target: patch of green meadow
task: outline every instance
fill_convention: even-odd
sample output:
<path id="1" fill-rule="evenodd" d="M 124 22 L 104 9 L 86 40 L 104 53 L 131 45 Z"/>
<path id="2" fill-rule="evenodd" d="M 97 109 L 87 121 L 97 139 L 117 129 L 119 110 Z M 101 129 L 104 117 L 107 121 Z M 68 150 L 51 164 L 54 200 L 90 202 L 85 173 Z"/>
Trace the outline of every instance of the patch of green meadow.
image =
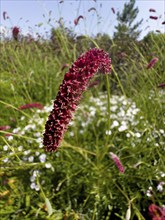
<path id="1" fill-rule="evenodd" d="M 160 35 L 156 38 L 152 37 L 149 42 L 142 42 L 133 46 L 134 56 L 128 56 L 119 62 L 119 64 L 113 63 L 113 57 L 117 56 L 116 49 L 110 47 L 109 52 L 112 57 L 113 70 L 110 76 L 98 75 L 94 78 L 100 81 L 98 85 L 90 88 L 86 91 L 71 123 L 57 152 L 47 154 L 42 144 L 42 139 L 46 120 L 52 108 L 52 103 L 58 91 L 59 86 L 68 67 L 63 69 L 63 65 L 72 63 L 80 53 L 76 48 L 76 41 L 71 47 L 68 39 L 59 32 L 57 36 L 62 40 L 56 49 L 48 41 L 13 41 L 1 42 L 1 54 L 0 72 L 1 76 L 0 107 L 1 116 L 0 120 L 1 126 L 9 125 L 10 129 L 1 131 L 1 151 L 0 162 L 1 166 L 0 207 L 1 211 L 0 215 L 1 219 L 73 219 L 95 220 L 106 219 L 125 219 L 126 213 L 130 212 L 130 219 L 149 219 L 148 208 L 150 204 L 154 203 L 160 206 L 164 205 L 165 166 L 164 162 L 165 140 L 165 92 L 163 88 L 158 88 L 159 84 L 165 81 L 165 75 L 163 67 L 164 61 L 163 50 L 160 44 L 164 41 L 164 37 Z M 146 68 L 152 57 L 144 50 L 144 45 L 151 52 L 160 59 L 151 70 Z M 120 159 L 125 171 L 121 174 L 110 156 L 110 152 L 115 153 Z M 19 108 L 23 104 L 40 102 L 45 107 L 41 109 L 32 108 L 23 110 Z M 88 50 L 92 40 L 83 50 Z M 148 45 L 152 40 L 152 50 Z"/>

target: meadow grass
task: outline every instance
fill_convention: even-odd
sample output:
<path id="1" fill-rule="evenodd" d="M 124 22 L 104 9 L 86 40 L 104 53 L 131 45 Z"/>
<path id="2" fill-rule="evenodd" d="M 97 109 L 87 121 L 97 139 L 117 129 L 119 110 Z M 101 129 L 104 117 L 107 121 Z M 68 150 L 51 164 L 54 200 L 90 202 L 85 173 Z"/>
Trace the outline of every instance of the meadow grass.
<path id="1" fill-rule="evenodd" d="M 64 219 L 101 220 L 115 219 L 137 220 L 150 219 L 148 208 L 152 203 L 160 207 L 164 205 L 165 166 L 164 161 L 165 133 L 164 129 L 165 121 L 165 92 L 162 88 L 158 88 L 158 84 L 165 82 L 164 63 L 164 50 L 161 46 L 165 40 L 163 35 L 151 37 L 150 41 L 142 45 L 134 44 L 132 50 L 135 56 L 127 56 L 119 65 L 113 64 L 113 57 L 118 55 L 112 52 L 112 62 L 113 68 L 110 76 L 96 76 L 96 80 L 100 81 L 99 85 L 90 88 L 85 93 L 58 151 L 53 153 L 46 153 L 42 143 L 45 122 L 52 107 L 52 101 L 55 97 L 68 67 L 63 69 L 63 65 L 72 63 L 80 52 L 76 49 L 78 46 L 75 41 L 72 46 L 60 30 L 57 34 L 59 44 L 58 48 L 54 48 L 49 41 L 7 41 L 1 42 L 0 85 L 0 126 L 11 126 L 8 130 L 0 130 L 1 136 L 0 142 L 1 154 L 0 159 L 1 169 L 0 174 L 1 178 L 0 195 L 0 219 L 39 219 L 60 220 Z M 122 174 L 110 156 L 110 151 L 118 156 L 125 170 Z M 43 109 L 32 108 L 21 110 L 20 106 L 29 103 L 37 103 L 44 105 Z M 160 59 L 152 69 L 146 68 L 152 57 L 151 52 Z M 100 44 L 90 39 L 95 46 Z M 83 48 L 84 52 L 89 49 L 88 46 Z M 148 44 L 152 44 L 152 48 Z"/>

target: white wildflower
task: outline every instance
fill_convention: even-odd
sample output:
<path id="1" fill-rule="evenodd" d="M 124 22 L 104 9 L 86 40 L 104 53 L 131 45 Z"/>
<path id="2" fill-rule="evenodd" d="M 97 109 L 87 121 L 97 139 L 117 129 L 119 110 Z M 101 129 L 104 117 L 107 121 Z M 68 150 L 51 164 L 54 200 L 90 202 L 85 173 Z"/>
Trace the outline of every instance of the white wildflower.
<path id="1" fill-rule="evenodd" d="M 36 140 L 37 143 L 41 143 L 42 142 L 42 138 L 40 137 L 39 136 Z"/>
<path id="2" fill-rule="evenodd" d="M 28 155 L 31 151 L 32 150 L 26 150 L 25 152 L 24 150 L 24 155 Z"/>
<path id="3" fill-rule="evenodd" d="M 49 113 L 52 109 L 52 106 L 44 106 L 43 110 L 44 110 L 45 113 Z"/>
<path id="4" fill-rule="evenodd" d="M 111 130 L 106 130 L 105 134 L 106 132 L 106 135 L 111 135 L 112 134 Z"/>
<path id="5" fill-rule="evenodd" d="M 72 137 L 74 136 L 74 132 L 72 130 L 70 133 L 71 138 Z"/>
<path id="6" fill-rule="evenodd" d="M 36 183 L 35 188 L 35 190 L 38 191 L 40 190 L 39 184 L 38 186 Z"/>
<path id="7" fill-rule="evenodd" d="M 80 129 L 79 132 L 81 134 L 85 133 L 84 132 L 84 130 Z"/>
<path id="8" fill-rule="evenodd" d="M 18 151 L 22 151 L 23 150 L 23 146 L 19 146 L 18 149 Z"/>
<path id="9" fill-rule="evenodd" d="M 7 158 L 6 158 L 2 160 L 4 161 L 2 162 L 6 163 L 10 160 Z"/>
<path id="10" fill-rule="evenodd" d="M 117 108 L 117 106 L 111 106 L 110 109 L 112 112 L 116 112 Z"/>
<path id="11" fill-rule="evenodd" d="M 20 119 L 22 122 L 25 118 L 25 116 L 22 116 Z"/>
<path id="12" fill-rule="evenodd" d="M 41 118 L 37 121 L 38 125 L 42 125 L 44 122 L 44 118 Z"/>
<path id="13" fill-rule="evenodd" d="M 20 134 L 23 135 L 25 134 L 25 131 L 21 131 Z"/>
<path id="14" fill-rule="evenodd" d="M 105 106 L 101 106 L 100 108 L 101 112 L 102 112 L 106 111 L 107 107 Z"/>
<path id="15" fill-rule="evenodd" d="M 45 167 L 49 169 L 50 168 L 53 166 L 49 163 L 45 163 Z"/>
<path id="16" fill-rule="evenodd" d="M 39 156 L 40 152 L 39 153 L 38 151 L 34 153 L 36 154 L 34 155 Z"/>
<path id="17" fill-rule="evenodd" d="M 147 197 L 152 197 L 152 192 L 149 190 L 148 189 L 146 193 Z"/>
<path id="18" fill-rule="evenodd" d="M 120 107 L 120 112 L 117 113 L 117 115 L 121 118 L 125 116 L 125 111 L 121 108 Z"/>
<path id="19" fill-rule="evenodd" d="M 38 171 L 40 170 L 34 170 L 33 172 L 33 176 L 36 177 L 38 176 L 40 172 Z"/>
<path id="20" fill-rule="evenodd" d="M 125 99 L 122 103 L 123 105 L 127 105 L 128 104 L 126 100 Z"/>
<path id="21" fill-rule="evenodd" d="M 69 126 L 73 126 L 74 125 L 74 121 L 70 121 L 69 124 Z"/>
<path id="22" fill-rule="evenodd" d="M 33 162 L 34 161 L 34 157 L 32 156 L 31 155 L 28 159 L 29 162 Z"/>
<path id="23" fill-rule="evenodd" d="M 17 133 L 19 132 L 20 128 L 14 128 L 12 132 L 16 134 Z"/>
<path id="24" fill-rule="evenodd" d="M 165 173 L 161 172 L 160 173 L 160 174 L 162 178 L 165 177 Z"/>
<path id="25" fill-rule="evenodd" d="M 135 132 L 135 137 L 140 138 L 141 136 L 141 135 L 138 131 L 136 134 Z"/>
<path id="26" fill-rule="evenodd" d="M 39 146 L 39 148 L 43 148 L 43 143 L 40 143 Z"/>
<path id="27" fill-rule="evenodd" d="M 119 122 L 116 120 L 114 120 L 111 126 L 111 128 L 113 128 L 119 126 Z"/>
<path id="28" fill-rule="evenodd" d="M 158 131 L 162 134 L 164 134 L 165 132 L 163 129 L 161 129 Z"/>
<path id="29" fill-rule="evenodd" d="M 40 162 L 43 163 L 46 161 L 46 154 L 41 154 L 39 157 Z"/>
<path id="30" fill-rule="evenodd" d="M 163 192 L 163 188 L 164 190 L 163 186 L 165 185 L 165 182 L 160 182 L 157 187 L 157 190 L 161 192 Z"/>
<path id="31" fill-rule="evenodd" d="M 32 189 L 35 189 L 36 185 L 33 181 L 30 185 L 31 190 Z"/>
<path id="32" fill-rule="evenodd" d="M 36 178 L 35 176 L 31 176 L 30 179 L 31 182 L 33 182 L 37 179 Z"/>
<path id="33" fill-rule="evenodd" d="M 38 113 L 40 113 L 43 112 L 39 109 L 38 108 L 36 112 Z"/>
<path id="34" fill-rule="evenodd" d="M 126 135 L 127 138 L 131 137 L 131 135 L 132 134 L 128 133 Z"/>
<path id="35" fill-rule="evenodd" d="M 7 151 L 8 150 L 8 146 L 6 145 L 4 145 L 3 148 L 4 151 Z"/>
<path id="36" fill-rule="evenodd" d="M 9 141 L 13 140 L 13 136 L 7 136 L 8 141 Z"/>
<path id="37" fill-rule="evenodd" d="M 128 128 L 126 124 L 121 125 L 118 129 L 120 133 L 121 132 L 127 130 Z"/>
<path id="38" fill-rule="evenodd" d="M 40 137 L 41 135 L 41 133 L 39 132 L 37 132 L 35 133 L 34 134 L 35 137 Z"/>

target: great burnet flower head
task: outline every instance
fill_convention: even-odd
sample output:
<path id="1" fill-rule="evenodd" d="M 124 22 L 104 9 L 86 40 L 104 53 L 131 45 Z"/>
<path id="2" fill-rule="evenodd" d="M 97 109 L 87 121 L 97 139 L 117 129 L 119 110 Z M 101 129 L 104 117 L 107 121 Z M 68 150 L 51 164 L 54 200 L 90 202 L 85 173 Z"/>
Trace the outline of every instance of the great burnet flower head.
<path id="1" fill-rule="evenodd" d="M 109 73 L 111 69 L 111 61 L 107 53 L 106 54 L 103 50 L 94 48 L 83 54 L 76 61 L 65 75 L 63 82 L 60 86 L 59 91 L 53 105 L 53 110 L 51 111 L 45 126 L 45 131 L 43 141 L 44 146 L 46 146 L 46 150 L 52 152 L 50 151 L 55 151 L 58 147 L 61 141 L 69 123 L 70 122 L 77 107 L 81 98 L 82 94 L 87 88 L 89 84 L 90 80 L 98 70 L 102 71 L 104 73 Z"/>
<path id="2" fill-rule="evenodd" d="M 18 37 L 20 30 L 19 28 L 15 26 L 15 27 L 12 28 L 12 35 L 15 40 L 18 40 Z"/>

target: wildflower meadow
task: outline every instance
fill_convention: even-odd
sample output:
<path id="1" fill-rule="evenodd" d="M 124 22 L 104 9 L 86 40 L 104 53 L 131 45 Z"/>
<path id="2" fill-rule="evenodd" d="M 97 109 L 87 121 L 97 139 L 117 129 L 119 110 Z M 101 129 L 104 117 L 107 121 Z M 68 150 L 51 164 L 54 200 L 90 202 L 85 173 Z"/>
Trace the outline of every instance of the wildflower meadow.
<path id="1" fill-rule="evenodd" d="M 30 34 L 23 35 L 20 25 L 13 25 L 7 37 L 1 31 L 0 52 L 0 220 L 7 220 L 29 220 L 121 220 L 165 220 L 165 63 L 165 34 L 158 31 L 152 31 L 139 40 L 141 21 L 132 27 L 131 15 L 124 21 L 126 14 L 135 7 L 135 0 L 131 0 L 124 5 L 123 12 L 117 12 L 117 9 L 110 6 L 111 12 L 119 22 L 114 35 L 110 36 L 106 33 L 98 33 L 92 36 L 85 34 L 77 35 L 72 27 L 68 28 L 60 17 L 57 26 L 52 27 L 49 38 L 38 34 L 37 38 Z M 159 22 L 165 28 L 165 22 L 162 17 L 157 15 L 155 9 L 148 7 L 149 18 L 154 22 Z M 86 17 L 81 13 L 72 22 L 73 28 L 78 27 L 80 22 L 85 22 Z M 97 1 L 93 1 L 93 6 L 86 11 L 98 16 L 99 12 L 95 5 Z M 6 25 L 11 16 L 6 12 L 2 12 Z M 57 4 L 65 4 L 65 0 Z M 139 13 L 137 9 L 131 13 Z"/>

